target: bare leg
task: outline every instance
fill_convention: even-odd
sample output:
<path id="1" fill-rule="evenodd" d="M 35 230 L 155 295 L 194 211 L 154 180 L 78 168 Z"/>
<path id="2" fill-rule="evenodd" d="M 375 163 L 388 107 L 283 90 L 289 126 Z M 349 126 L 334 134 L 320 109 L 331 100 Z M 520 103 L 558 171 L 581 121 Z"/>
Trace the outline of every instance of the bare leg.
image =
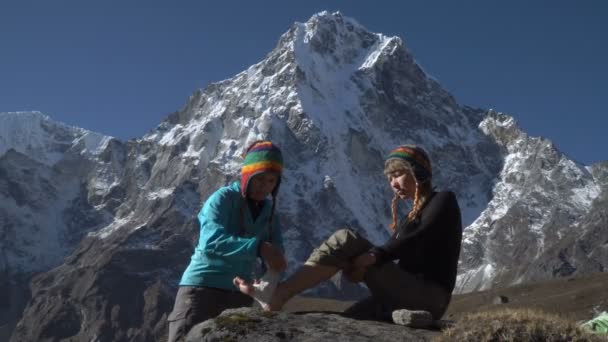
<path id="1" fill-rule="evenodd" d="M 269 310 L 268 305 L 279 282 L 280 278 L 280 274 L 273 270 L 269 270 L 260 279 L 251 284 L 239 277 L 235 277 L 233 281 L 234 285 L 243 293 L 254 298 L 264 310 Z"/>
<path id="2" fill-rule="evenodd" d="M 278 284 L 268 304 L 262 307 L 268 311 L 276 311 L 281 310 L 284 304 L 295 295 L 324 281 L 329 279 L 336 274 L 339 268 L 332 266 L 313 264 L 308 263 L 303 265 L 300 269 L 284 282 Z M 234 282 L 241 292 L 252 296 L 255 291 L 254 284 L 248 283 L 242 279 L 237 277 Z"/>
<path id="3" fill-rule="evenodd" d="M 338 267 L 307 263 L 306 263 L 284 282 L 278 284 L 272 297 L 269 304 L 269 309 L 273 311 L 281 310 L 284 304 L 295 295 L 309 288 L 312 288 L 320 283 L 329 279 L 339 271 Z"/>
<path id="4" fill-rule="evenodd" d="M 356 233 L 349 229 L 340 229 L 331 236 L 316 249 L 313 252 L 306 263 L 301 267 L 288 279 L 284 282 L 278 284 L 269 302 L 265 309 L 270 310 L 280 310 L 287 301 L 297 294 L 307 289 L 315 286 L 321 282 L 329 279 L 341 269 L 352 272 L 353 263 L 353 258 L 366 252 L 372 247 L 371 243 Z M 237 277 L 234 282 L 240 291 L 255 298 L 256 288 L 255 284 L 248 283 Z M 350 274 L 356 278 L 363 278 L 364 273 L 357 272 Z"/>

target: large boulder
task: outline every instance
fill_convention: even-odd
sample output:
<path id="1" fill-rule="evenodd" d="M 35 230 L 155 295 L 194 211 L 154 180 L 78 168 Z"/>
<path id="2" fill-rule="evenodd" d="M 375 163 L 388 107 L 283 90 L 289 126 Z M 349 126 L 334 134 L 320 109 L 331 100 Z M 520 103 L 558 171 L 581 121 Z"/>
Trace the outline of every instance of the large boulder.
<path id="1" fill-rule="evenodd" d="M 216 318 L 208 320 L 193 327 L 186 338 L 186 342 L 217 341 L 256 341 L 260 342 L 283 341 L 347 341 L 351 342 L 362 341 L 429 341 L 438 336 L 441 332 L 418 329 L 414 329 L 395 324 L 372 321 L 361 321 L 344 317 L 337 313 L 320 312 L 312 313 L 269 313 L 253 308 L 227 309 Z"/>

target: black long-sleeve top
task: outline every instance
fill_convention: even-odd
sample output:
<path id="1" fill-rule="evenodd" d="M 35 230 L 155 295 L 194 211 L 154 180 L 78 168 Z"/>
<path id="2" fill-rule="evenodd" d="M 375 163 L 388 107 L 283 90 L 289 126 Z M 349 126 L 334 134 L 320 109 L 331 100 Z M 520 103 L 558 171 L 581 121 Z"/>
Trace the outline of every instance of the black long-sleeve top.
<path id="1" fill-rule="evenodd" d="M 455 284 L 462 237 L 461 214 L 454 192 L 434 192 L 426 202 L 417 219 L 410 222 L 406 220 L 400 224 L 389 240 L 382 246 L 370 249 L 376 256 L 376 265 L 398 259 L 400 268 L 407 272 L 414 274 L 420 274 L 426 279 L 430 279 L 435 281 L 450 293 L 453 291 Z"/>

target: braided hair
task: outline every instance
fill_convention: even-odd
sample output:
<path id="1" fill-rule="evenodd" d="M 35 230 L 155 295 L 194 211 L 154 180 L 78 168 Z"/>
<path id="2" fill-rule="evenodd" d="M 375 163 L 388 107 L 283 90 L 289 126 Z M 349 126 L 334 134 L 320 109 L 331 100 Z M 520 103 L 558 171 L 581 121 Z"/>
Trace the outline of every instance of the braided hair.
<path id="1" fill-rule="evenodd" d="M 419 216 L 423 205 L 426 200 L 428 194 L 432 188 L 430 178 L 423 182 L 419 182 L 415 176 L 411 166 L 406 161 L 399 159 L 390 159 L 385 162 L 385 168 L 384 173 L 387 175 L 396 171 L 402 171 L 407 173 L 415 180 L 416 184 L 412 208 L 411 209 L 407 216 L 409 222 L 416 220 Z M 391 205 L 392 222 L 389 227 L 393 232 L 398 228 L 398 205 L 400 198 L 396 193 L 392 200 Z"/>

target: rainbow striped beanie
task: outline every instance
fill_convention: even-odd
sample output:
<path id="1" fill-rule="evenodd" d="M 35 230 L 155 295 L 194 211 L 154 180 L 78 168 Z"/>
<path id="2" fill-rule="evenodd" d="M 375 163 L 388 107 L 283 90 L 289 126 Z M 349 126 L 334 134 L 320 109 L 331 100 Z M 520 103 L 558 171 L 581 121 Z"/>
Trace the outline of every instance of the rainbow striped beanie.
<path id="1" fill-rule="evenodd" d="M 400 159 L 404 161 L 412 167 L 416 179 L 418 183 L 423 183 L 431 179 L 432 175 L 432 167 L 428 155 L 421 147 L 414 145 L 403 145 L 391 150 L 386 159 L 386 161 L 393 159 Z"/>
<path id="2" fill-rule="evenodd" d="M 247 187 L 250 180 L 255 175 L 265 172 L 275 172 L 281 174 L 283 167 L 283 161 L 282 154 L 279 148 L 269 141 L 259 141 L 252 144 L 248 149 L 245 156 L 241 172 L 241 193 L 243 197 L 246 197 Z M 276 196 L 280 182 L 280 177 L 279 182 L 272 192 L 272 196 Z"/>

